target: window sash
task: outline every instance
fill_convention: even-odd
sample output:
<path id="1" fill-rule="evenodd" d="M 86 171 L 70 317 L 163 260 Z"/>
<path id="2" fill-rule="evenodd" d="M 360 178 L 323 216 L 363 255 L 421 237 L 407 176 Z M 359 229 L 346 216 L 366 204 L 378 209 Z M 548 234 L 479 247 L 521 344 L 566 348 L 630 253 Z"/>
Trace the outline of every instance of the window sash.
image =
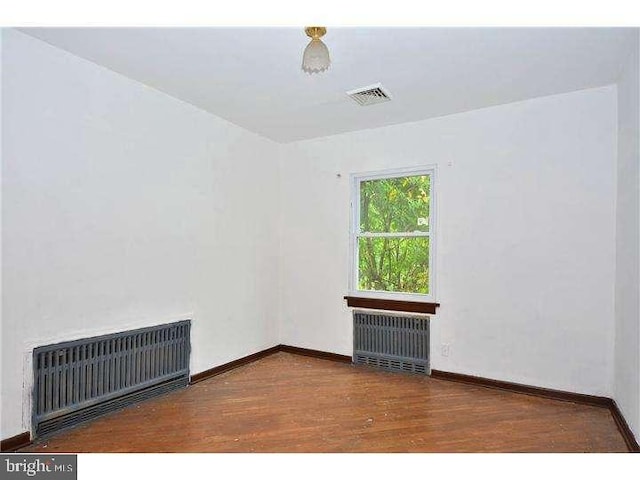
<path id="1" fill-rule="evenodd" d="M 435 301 L 435 253 L 436 249 L 434 232 L 435 228 L 436 204 L 436 167 L 432 165 L 423 167 L 399 169 L 369 173 L 356 173 L 351 175 L 352 190 L 351 229 L 350 237 L 351 249 L 351 270 L 349 290 L 352 294 L 363 297 L 381 298 L 405 300 L 426 301 Z M 383 238 L 429 237 L 429 294 L 399 292 L 391 291 L 359 290 L 359 238 Z M 360 202 L 361 182 L 419 175 L 429 175 L 431 188 L 430 194 L 429 231 L 395 232 L 371 232 L 361 231 L 361 219 Z"/>
<path id="2" fill-rule="evenodd" d="M 392 238 L 415 237 L 430 237 L 432 232 L 421 232 L 417 231 L 415 232 L 361 232 L 355 234 L 357 238 Z"/>

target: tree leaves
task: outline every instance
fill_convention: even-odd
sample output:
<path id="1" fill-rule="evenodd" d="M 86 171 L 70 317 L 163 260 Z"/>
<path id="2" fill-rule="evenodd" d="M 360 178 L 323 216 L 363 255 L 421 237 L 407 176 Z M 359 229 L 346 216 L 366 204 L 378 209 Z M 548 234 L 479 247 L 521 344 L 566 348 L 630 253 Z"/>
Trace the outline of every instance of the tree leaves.
<path id="1" fill-rule="evenodd" d="M 429 237 L 376 238 L 366 237 L 360 237 L 359 242 L 359 290 L 366 290 L 428 294 L 429 290 Z"/>
<path id="2" fill-rule="evenodd" d="M 360 237 L 358 242 L 359 252 L 359 289 L 364 290 L 416 293 L 429 293 L 429 237 L 392 237 L 374 236 L 381 233 L 398 233 L 429 232 L 430 186 L 430 177 L 425 175 L 361 181 L 360 186 L 360 233 L 369 233 L 373 236 Z"/>

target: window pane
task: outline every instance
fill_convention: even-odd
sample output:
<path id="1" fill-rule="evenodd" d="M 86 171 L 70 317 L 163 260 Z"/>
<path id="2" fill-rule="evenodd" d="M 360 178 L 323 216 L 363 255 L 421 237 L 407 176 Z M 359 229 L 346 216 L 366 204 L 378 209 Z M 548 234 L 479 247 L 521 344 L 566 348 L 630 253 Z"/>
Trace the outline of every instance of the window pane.
<path id="1" fill-rule="evenodd" d="M 369 290 L 395 292 L 429 294 L 429 237 L 394 237 L 380 238 L 360 237 L 359 242 L 359 285 L 358 290 Z"/>
<path id="2" fill-rule="evenodd" d="M 360 182 L 360 232 L 398 232 L 429 231 L 430 179 L 429 175 L 403 177 L 364 181 Z"/>

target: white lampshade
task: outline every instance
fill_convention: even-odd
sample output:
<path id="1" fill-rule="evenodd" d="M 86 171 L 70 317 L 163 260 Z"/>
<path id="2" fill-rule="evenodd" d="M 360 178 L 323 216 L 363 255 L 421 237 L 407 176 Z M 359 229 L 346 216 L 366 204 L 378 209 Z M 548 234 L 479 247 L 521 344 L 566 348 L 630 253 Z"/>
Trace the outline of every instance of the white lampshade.
<path id="1" fill-rule="evenodd" d="M 330 58 L 327 46 L 319 39 L 312 39 L 305 49 L 303 56 L 302 69 L 308 73 L 316 73 L 324 71 L 328 69 L 330 65 Z"/>
<path id="2" fill-rule="evenodd" d="M 327 70 L 331 64 L 328 47 L 318 38 L 324 33 L 323 31 L 320 35 L 316 34 L 316 30 L 313 30 L 306 33 L 313 38 L 306 47 L 303 55 L 302 70 L 309 74 L 322 72 Z M 313 28 L 321 28 L 319 27 L 310 27 Z"/>

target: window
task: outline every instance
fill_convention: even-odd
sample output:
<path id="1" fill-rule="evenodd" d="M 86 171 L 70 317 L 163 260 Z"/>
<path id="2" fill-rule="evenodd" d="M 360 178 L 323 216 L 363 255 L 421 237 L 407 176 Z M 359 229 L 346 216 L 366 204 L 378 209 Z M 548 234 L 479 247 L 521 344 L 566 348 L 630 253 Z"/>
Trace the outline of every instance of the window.
<path id="1" fill-rule="evenodd" d="M 434 224 L 434 168 L 424 169 L 400 170 L 370 174 L 354 175 L 352 201 L 353 214 L 351 238 L 352 264 L 351 295 L 403 300 L 434 301 L 433 278 Z"/>

